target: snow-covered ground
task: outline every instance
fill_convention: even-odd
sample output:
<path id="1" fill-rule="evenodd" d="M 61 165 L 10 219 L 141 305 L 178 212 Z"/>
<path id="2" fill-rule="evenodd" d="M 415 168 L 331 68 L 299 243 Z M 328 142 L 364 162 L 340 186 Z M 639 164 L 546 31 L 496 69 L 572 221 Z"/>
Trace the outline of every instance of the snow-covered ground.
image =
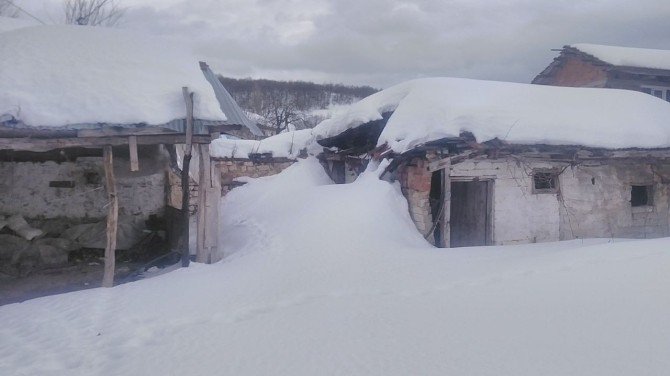
<path id="1" fill-rule="evenodd" d="M 257 179 L 225 196 L 222 234 L 228 256 L 217 265 L 200 265 L 109 289 L 97 289 L 44 298 L 0 307 L 0 375 L 559 375 L 666 375 L 670 367 L 670 239 L 635 241 L 589 240 L 519 246 L 434 249 L 415 231 L 397 186 L 379 180 L 371 170 L 350 185 L 333 185 L 315 159 L 301 161 L 277 176 Z"/>

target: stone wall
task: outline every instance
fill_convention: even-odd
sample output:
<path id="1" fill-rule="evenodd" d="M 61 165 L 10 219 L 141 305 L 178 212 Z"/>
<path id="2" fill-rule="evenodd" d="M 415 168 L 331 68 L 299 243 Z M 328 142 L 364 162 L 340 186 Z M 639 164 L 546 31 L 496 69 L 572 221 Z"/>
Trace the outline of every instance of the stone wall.
<path id="1" fill-rule="evenodd" d="M 104 219 L 107 214 L 107 197 L 104 185 L 104 174 L 101 157 L 80 157 L 74 162 L 0 162 L 0 215 L 19 214 L 29 218 L 56 218 L 61 217 L 75 219 Z M 161 160 L 140 159 L 140 172 L 130 172 L 129 161 L 115 157 L 114 164 L 119 202 L 119 215 L 136 217 L 145 220 L 151 214 L 161 214 L 165 205 L 165 167 Z"/>
<path id="2" fill-rule="evenodd" d="M 292 165 L 296 160 L 280 159 L 272 159 L 261 161 L 253 161 L 246 159 L 218 159 L 213 161 L 221 173 L 221 181 L 222 195 L 226 195 L 230 190 L 242 184 L 233 180 L 239 177 L 250 177 L 254 178 L 275 175 Z"/>

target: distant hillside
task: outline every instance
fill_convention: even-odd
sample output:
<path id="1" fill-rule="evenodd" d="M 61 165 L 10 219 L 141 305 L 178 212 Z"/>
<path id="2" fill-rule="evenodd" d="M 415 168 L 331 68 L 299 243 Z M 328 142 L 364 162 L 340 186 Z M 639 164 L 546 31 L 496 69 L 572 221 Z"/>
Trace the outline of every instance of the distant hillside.
<path id="1" fill-rule="evenodd" d="M 241 107 L 246 111 L 259 116 L 251 116 L 264 125 L 269 134 L 279 133 L 288 128 L 303 129 L 313 127 L 327 116 L 328 111 L 322 111 L 336 106 L 350 104 L 374 93 L 379 90 L 368 86 L 348 86 L 336 84 L 319 84 L 301 81 L 278 81 L 263 79 L 237 79 L 219 76 L 220 80 Z"/>

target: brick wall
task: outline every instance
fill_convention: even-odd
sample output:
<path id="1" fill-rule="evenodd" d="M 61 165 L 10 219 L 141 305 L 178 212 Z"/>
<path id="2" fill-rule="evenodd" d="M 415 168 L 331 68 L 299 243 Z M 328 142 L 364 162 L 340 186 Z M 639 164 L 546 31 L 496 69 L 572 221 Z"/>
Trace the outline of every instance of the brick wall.
<path id="1" fill-rule="evenodd" d="M 552 71 L 550 76 L 545 77 L 542 82 L 544 84 L 559 86 L 580 87 L 605 87 L 607 80 L 607 74 L 602 67 L 595 66 L 576 57 L 571 56 L 562 57 L 563 61 L 559 67 Z"/>
<path id="2" fill-rule="evenodd" d="M 422 158 L 415 158 L 398 167 L 398 177 L 403 193 L 408 201 L 410 215 L 420 233 L 425 236 L 428 234 L 432 227 L 433 223 L 429 199 L 432 173 L 427 170 L 427 161 Z M 432 236 L 427 239 L 433 242 Z"/>

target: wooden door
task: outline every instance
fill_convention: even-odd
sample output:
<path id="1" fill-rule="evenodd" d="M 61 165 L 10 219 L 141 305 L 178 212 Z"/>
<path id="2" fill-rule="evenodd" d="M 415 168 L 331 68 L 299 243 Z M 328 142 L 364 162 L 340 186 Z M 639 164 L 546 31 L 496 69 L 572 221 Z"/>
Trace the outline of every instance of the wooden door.
<path id="1" fill-rule="evenodd" d="M 490 226 L 491 220 L 490 216 L 491 194 L 490 188 L 492 183 L 489 181 L 469 181 L 465 182 L 451 182 L 451 189 L 450 235 L 450 247 L 477 246 L 490 244 L 491 235 Z"/>

